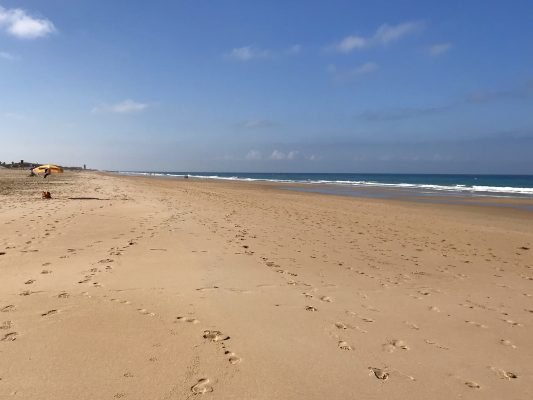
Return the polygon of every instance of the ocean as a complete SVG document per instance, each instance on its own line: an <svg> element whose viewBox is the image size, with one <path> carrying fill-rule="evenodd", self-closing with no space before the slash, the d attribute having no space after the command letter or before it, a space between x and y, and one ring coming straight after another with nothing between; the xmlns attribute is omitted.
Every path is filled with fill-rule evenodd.
<svg viewBox="0 0 533 400"><path fill-rule="evenodd" d="M138 171L114 171L123 174L153 176L163 176L181 178L185 176L198 179L211 179L241 181L259 181L292 184L309 184L312 191L333 192L340 194L351 188L367 189L378 188L400 191L417 195L475 196L533 198L533 175L471 175L449 174L371 174L349 173L251 173L229 172L222 173L208 172L160 172ZM329 190L316 190L318 186L332 188Z"/></svg>

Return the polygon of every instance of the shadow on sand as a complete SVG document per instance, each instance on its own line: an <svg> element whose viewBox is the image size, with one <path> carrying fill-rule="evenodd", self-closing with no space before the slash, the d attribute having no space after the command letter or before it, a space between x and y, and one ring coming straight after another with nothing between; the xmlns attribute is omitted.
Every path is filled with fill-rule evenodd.
<svg viewBox="0 0 533 400"><path fill-rule="evenodd" d="M91 197L71 197L67 199L74 200L101 200L101 201L105 200L107 201L112 199L101 198Z"/></svg>

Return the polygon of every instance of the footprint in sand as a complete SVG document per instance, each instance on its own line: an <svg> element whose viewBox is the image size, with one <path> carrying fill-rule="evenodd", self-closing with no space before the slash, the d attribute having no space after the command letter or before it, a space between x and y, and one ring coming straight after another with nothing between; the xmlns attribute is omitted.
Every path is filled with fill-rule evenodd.
<svg viewBox="0 0 533 400"><path fill-rule="evenodd" d="M178 322L186 322L194 324L198 324L200 321L197 319L192 317L188 317L180 316L176 318Z"/></svg>
<svg viewBox="0 0 533 400"><path fill-rule="evenodd" d="M0 307L0 312L10 312L15 311L16 308L15 305L8 305L1 308Z"/></svg>
<svg viewBox="0 0 533 400"><path fill-rule="evenodd" d="M29 285L29 284L33 284L35 281L34 279L30 279L25 282L24 283L24 284Z"/></svg>
<svg viewBox="0 0 533 400"><path fill-rule="evenodd" d="M58 313L58 310L53 309L41 314L42 318L43 317L51 315Z"/></svg>
<svg viewBox="0 0 533 400"><path fill-rule="evenodd" d="M517 347L517 346L513 344L510 340L505 339L501 339L499 343L505 346L508 346L514 349L518 348Z"/></svg>
<svg viewBox="0 0 533 400"><path fill-rule="evenodd" d="M243 360L234 353L230 351L225 351L225 353L228 357L228 361L233 365L240 363Z"/></svg>
<svg viewBox="0 0 533 400"><path fill-rule="evenodd" d="M200 291L206 291L218 289L220 288L217 286L211 286L213 287L208 287L198 288L195 290Z"/></svg>
<svg viewBox="0 0 533 400"><path fill-rule="evenodd" d="M66 292L62 292L60 293L59 293L57 297L60 298L68 298L70 295Z"/></svg>
<svg viewBox="0 0 533 400"><path fill-rule="evenodd" d="M8 320L9 321L4 321L0 326L0 330L4 330L11 329L12 327L12 322Z"/></svg>
<svg viewBox="0 0 533 400"><path fill-rule="evenodd" d="M328 296L323 296L319 298L321 299L320 300L324 302L332 302L332 298Z"/></svg>
<svg viewBox="0 0 533 400"><path fill-rule="evenodd" d="M155 316L155 313L150 312L147 310L143 308L139 308L141 309L137 309L139 313L140 313L144 315L153 316L151 317Z"/></svg>
<svg viewBox="0 0 533 400"><path fill-rule="evenodd" d="M404 324L408 326L410 328L415 330L419 330L420 329L418 325L415 324L408 321L404 321Z"/></svg>
<svg viewBox="0 0 533 400"><path fill-rule="evenodd" d="M308 311L313 312L317 312L318 310L318 309L312 306L307 306L304 308Z"/></svg>
<svg viewBox="0 0 533 400"><path fill-rule="evenodd" d="M339 349L343 350L348 351L352 350L352 348L347 342L343 341L339 341L338 344Z"/></svg>
<svg viewBox="0 0 533 400"><path fill-rule="evenodd" d="M219 331L215 330L204 330L203 338L204 336L204 338L214 342L223 341L230 339L230 337L223 334Z"/></svg>
<svg viewBox="0 0 533 400"><path fill-rule="evenodd" d="M476 327L485 329L489 327L485 325L474 321L466 320L465 322L471 325L476 326Z"/></svg>
<svg viewBox="0 0 533 400"><path fill-rule="evenodd" d="M466 386L467 386L473 389L480 389L481 387L478 383L471 381L468 381L464 382Z"/></svg>
<svg viewBox="0 0 533 400"><path fill-rule="evenodd" d="M0 341L15 341L18 334L17 332L12 332L5 334L1 339L0 337Z"/></svg>
<svg viewBox="0 0 533 400"><path fill-rule="evenodd" d="M199 394L204 394L209 392L213 392L213 388L210 384L210 380L207 378L203 378L198 380L198 381L195 385L191 387L191 392L196 395Z"/></svg>
<svg viewBox="0 0 533 400"><path fill-rule="evenodd" d="M406 350L410 350L409 346L402 340L394 339L383 345L384 352L385 351L387 351L391 353L398 349Z"/></svg>
<svg viewBox="0 0 533 400"><path fill-rule="evenodd" d="M20 294L19 292L19 296L28 296L35 292L33 292L29 290L26 290L22 291Z"/></svg>
<svg viewBox="0 0 533 400"><path fill-rule="evenodd" d="M502 369L494 367L489 367L489 369L495 373L500 379L504 379L508 380L517 379L518 375L516 373Z"/></svg>
<svg viewBox="0 0 533 400"><path fill-rule="evenodd" d="M379 368L372 367L368 367L371 376L374 375L375 377L376 378L384 381L388 379L389 377L389 372L386 371L386 370Z"/></svg>
<svg viewBox="0 0 533 400"><path fill-rule="evenodd" d="M50 274L54 271L48 270L43 270L42 269L41 274Z"/></svg>
<svg viewBox="0 0 533 400"><path fill-rule="evenodd" d="M425 343L432 345L434 345L441 349L445 350L449 350L449 347L447 347L443 345L439 344L439 343L432 339L424 339Z"/></svg>
<svg viewBox="0 0 533 400"><path fill-rule="evenodd" d="M523 324L517 322L512 320L506 319L503 320L503 321L509 324L514 327L523 327Z"/></svg>
<svg viewBox="0 0 533 400"><path fill-rule="evenodd" d="M344 330L348 329L348 325L345 324L341 322L337 322L334 324L336 328Z"/></svg>

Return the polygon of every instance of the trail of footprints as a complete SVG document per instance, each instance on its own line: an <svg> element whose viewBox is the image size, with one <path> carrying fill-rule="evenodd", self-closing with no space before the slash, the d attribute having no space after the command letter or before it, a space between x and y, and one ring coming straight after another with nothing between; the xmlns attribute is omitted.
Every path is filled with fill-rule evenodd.
<svg viewBox="0 0 533 400"><path fill-rule="evenodd" d="M231 339L217 330L204 330L202 335L205 340L216 343L224 348L224 354L228 356L228 361L232 364L238 364L242 360L224 346ZM200 378L190 389L193 394L201 394L213 392L212 382L207 378ZM383 345L383 351L390 352L410 350L409 346L401 340L393 339ZM392 371L386 367L381 368L375 367L368 367L369 375L383 382L388 380ZM1 336L1 330L8 331L12 329L13 325L11 321L4 321L0 326L0 341L14 341L17 336L17 332L9 332ZM263 260L267 266L280 275L286 275L297 278L298 274L283 270L280 266L264 257ZM510 380L519 378L516 373L493 367L489 367L499 378ZM135 244L142 236L129 240L127 247L121 248L114 248L110 250L110 256L119 256L122 251ZM89 283L97 273L103 272L97 268L91 268L86 275L79 283ZM356 329L363 333L367 331L343 322L335 322L335 327L340 330ZM176 322L195 325L201 322L194 317L177 317ZM358 318L363 322L371 324L375 320L351 311L347 311L348 315ZM340 350L353 350L352 346L340 339L337 344ZM432 291L421 289L415 297L421 299L431 295ZM312 286L303 282L295 281L289 278L287 284L293 286ZM481 387L478 383L471 381L464 381L464 384L473 389L480 389ZM501 339L500 344L516 350L515 345L507 339ZM512 327L522 327L521 323L508 319L501 319ZM17 310L13 304L0 308L0 312L9 312ZM236 237L241 241L245 240L247 233L246 229L241 229ZM430 339L425 339L426 343L442 349L449 349ZM466 323L479 328L488 328L484 325L467 319ZM154 316L156 315L143 308L137 308L138 312L144 315ZM316 297L325 304L333 300L328 296ZM410 328L416 330L420 329L417 325L411 322L403 322ZM113 259L101 259L98 264L112 264ZM251 255L255 253L249 250L249 245L241 245L245 250L245 254ZM41 315L45 317L55 314L59 310L51 310ZM306 306L306 311L317 312L318 308L311 306ZM67 292L62 292L56 297L65 299L69 296ZM440 312L437 306L429 306L428 311ZM306 292L302 294L307 298L314 299L313 294ZM131 304L128 300L110 299L125 304ZM34 283L36 279L30 279L24 283L30 285ZM25 296L36 292L24 291L20 294ZM117 393L116 398L126 396L122 393ZM99 282L94 282L93 287L100 287ZM369 275L362 271L355 271L362 275ZM107 265L105 269L110 270L111 266ZM48 270L43 270L42 274L46 274ZM367 276L374 279L374 276Z"/></svg>
<svg viewBox="0 0 533 400"><path fill-rule="evenodd" d="M226 344L231 338L218 330L207 329L202 331L202 336L206 341L219 344L222 348L227 359L230 364L235 365L242 362L242 358L240 357L234 352L228 349ZM195 385L191 387L192 394L202 394L212 392L213 388L208 378L201 378ZM200 322L197 318L189 316L177 316L174 323L179 323L195 325L200 324ZM111 301L126 305L131 305L131 301L115 298L109 300ZM150 316L154 316L157 315L143 308L138 308L139 313ZM157 361L157 357L151 357L149 361Z"/></svg>
<svg viewBox="0 0 533 400"><path fill-rule="evenodd" d="M0 322L0 342L5 342L14 341L18 338L19 333L12 330L14 325L11 320ZM84 277L77 283L86 283L91 281L96 274L102 272L99 268L93 267L87 271ZM114 262L114 260L110 258L98 260L96 264L107 264L105 267L106 272L110 271L112 268L110 264ZM0 313L7 313L16 311L16 307L13 303L0 308ZM40 314L43 319L54 315L61 311L58 309L52 309ZM60 299L64 299L69 298L70 294L62 290L56 297ZM28 290L24 290L19 293L20 296L27 296L40 292ZM110 248L110 255L118 255L122 254L120 248ZM139 313L151 316L156 315L144 309L138 309ZM23 283L26 285L32 285L38 281L32 278L27 280ZM53 271L49 269L43 269L41 272L42 275L49 275L53 273ZM127 246L122 247L122 250L127 248L132 245L135 244L133 240L130 240ZM71 249L67 249L67 254L72 254L76 254L76 249ZM101 285L97 282L93 282L93 287L101 287ZM41 265L47 267L51 265L51 262L46 262ZM64 255L59 258L67 258L69 255ZM130 304L130 301L122 301L126 304ZM102 241L96 241L95 244L96 244ZM88 295L85 291L83 294Z"/></svg>
<svg viewBox="0 0 533 400"><path fill-rule="evenodd" d="M156 313L150 311L145 308L141 307L137 308L136 307L136 311L142 315L150 316L151 317L155 317L156 315ZM126 305L130 305L132 304L131 301L122 299L115 298L111 298L110 301Z"/></svg>
<svg viewBox="0 0 533 400"><path fill-rule="evenodd" d="M220 342L221 346L224 351L224 353L227 357L229 363L234 365L239 363L243 360L234 353L226 348L226 344L223 342L230 340L230 337L217 330L203 330L203 338L211 342Z"/></svg>

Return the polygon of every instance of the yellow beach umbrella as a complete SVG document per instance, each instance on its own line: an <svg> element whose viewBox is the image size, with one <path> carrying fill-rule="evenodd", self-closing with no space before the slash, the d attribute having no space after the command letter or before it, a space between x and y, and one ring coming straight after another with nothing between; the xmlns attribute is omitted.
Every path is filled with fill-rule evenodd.
<svg viewBox="0 0 533 400"><path fill-rule="evenodd" d="M41 173L44 174L48 171L49 174L63 173L64 172L62 168L56 165L49 164L45 164L37 167L32 170L32 171L37 174Z"/></svg>

